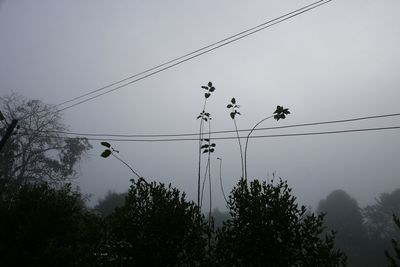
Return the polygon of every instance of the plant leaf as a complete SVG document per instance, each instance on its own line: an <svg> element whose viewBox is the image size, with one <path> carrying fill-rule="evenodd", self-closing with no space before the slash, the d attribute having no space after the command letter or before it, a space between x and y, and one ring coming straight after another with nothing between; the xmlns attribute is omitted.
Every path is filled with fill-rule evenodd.
<svg viewBox="0 0 400 267"><path fill-rule="evenodd" d="M203 154L208 152L208 149L205 149L203 152Z"/></svg>
<svg viewBox="0 0 400 267"><path fill-rule="evenodd" d="M232 104L235 104L236 103L236 99L234 98L232 98L231 101Z"/></svg>
<svg viewBox="0 0 400 267"><path fill-rule="evenodd" d="M232 108L233 107L232 104L228 104L227 107L228 108Z"/></svg>
<svg viewBox="0 0 400 267"><path fill-rule="evenodd" d="M211 94L209 93L205 93L205 98L209 98Z"/></svg>
<svg viewBox="0 0 400 267"><path fill-rule="evenodd" d="M215 91L215 87L211 87L209 90L210 92L214 92Z"/></svg>
<svg viewBox="0 0 400 267"><path fill-rule="evenodd" d="M235 112L231 112L230 115L230 116L233 120L235 117Z"/></svg>
<svg viewBox="0 0 400 267"><path fill-rule="evenodd" d="M215 147L216 145L217 144L213 143L212 142L211 147Z"/></svg>
<svg viewBox="0 0 400 267"><path fill-rule="evenodd" d="M200 87L206 90L208 90L208 87L206 86L202 86Z"/></svg>
<svg viewBox="0 0 400 267"><path fill-rule="evenodd" d="M209 153L213 153L215 151L212 147L209 151L211 152Z"/></svg>
<svg viewBox="0 0 400 267"><path fill-rule="evenodd" d="M101 142L101 145L106 147L109 148L112 146L107 142Z"/></svg>
<svg viewBox="0 0 400 267"><path fill-rule="evenodd" d="M111 154L111 150L107 149L106 150L105 149L101 155L101 157L106 158L110 156Z"/></svg>
<svg viewBox="0 0 400 267"><path fill-rule="evenodd" d="M208 82L208 87L212 87L212 82Z"/></svg>

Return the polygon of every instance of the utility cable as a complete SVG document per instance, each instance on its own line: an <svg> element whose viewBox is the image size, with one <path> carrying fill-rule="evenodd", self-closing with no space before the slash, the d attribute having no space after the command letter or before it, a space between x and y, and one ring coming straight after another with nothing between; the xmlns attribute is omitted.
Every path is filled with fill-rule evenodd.
<svg viewBox="0 0 400 267"><path fill-rule="evenodd" d="M97 89L92 90L86 93L76 97L70 99L60 103L53 107L58 107L65 104L69 103L87 96L92 94L106 89L118 84L134 78L150 72L180 60L186 57L188 57L202 51L227 41L239 36L247 33L264 26L273 22L281 19L320 3L327 0L320 0L293 11L286 14L265 22L253 27L235 34L213 43L205 46L183 55L150 68L140 72L124 78L112 83L108 84Z"/></svg>
<svg viewBox="0 0 400 267"><path fill-rule="evenodd" d="M391 113L389 114L374 115L370 116L358 117L347 119L336 120L313 122L308 123L294 124L281 126L267 127L263 127L254 129L254 131L274 130L279 129L292 128L312 126L331 124L352 122L366 120L384 118L395 117L400 116L400 113ZM71 135L75 135L93 137L122 137L126 138L133 137L147 138L162 137L173 137L194 136L198 136L200 133L185 133L163 134L123 134L101 133L84 133L65 131L38 131L44 133L55 133ZM236 130L222 130L218 131L212 131L211 134L213 135L217 134L232 133L236 133ZM247 132L251 131L251 129L239 129L238 132Z"/></svg>
<svg viewBox="0 0 400 267"><path fill-rule="evenodd" d="M344 133L359 132L377 131L390 130L400 129L400 126L390 126L386 127L366 128L357 129L339 130L316 132L295 133L283 134L261 135L254 136L250 136L250 139L263 138L271 138L286 137L303 136L324 135ZM70 137L62 136L52 136L42 135L39 137L47 137L65 139L84 138L90 141L103 141L126 142L165 142L188 141L198 141L198 138L176 138L154 139L128 139L106 138L88 138L81 136ZM237 139L237 136L230 136L226 137L212 137L213 140L230 140ZM243 139L247 138L247 136L239 136L239 138Z"/></svg>

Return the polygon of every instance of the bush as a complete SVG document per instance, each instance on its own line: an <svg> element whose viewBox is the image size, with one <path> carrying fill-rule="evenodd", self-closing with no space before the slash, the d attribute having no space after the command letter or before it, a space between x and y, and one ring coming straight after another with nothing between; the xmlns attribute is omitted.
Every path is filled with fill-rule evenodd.
<svg viewBox="0 0 400 267"><path fill-rule="evenodd" d="M23 185L11 195L3 196L0 200L0 255L2 266L90 266L96 263L96 255L100 242L100 236L97 231L100 224L99 219L85 208L80 194L72 189L69 184L59 189L52 188L46 183L33 185L29 184Z"/></svg>
<svg viewBox="0 0 400 267"><path fill-rule="evenodd" d="M109 223L109 264L117 266L199 266L206 258L207 237L209 230L205 220L194 203L185 200L185 194L172 187L154 183L148 184L142 178L137 181L133 181L125 201L125 204L108 217Z"/></svg>
<svg viewBox="0 0 400 267"><path fill-rule="evenodd" d="M296 203L296 198L291 195L291 190L286 183L281 180L276 184L263 182L255 180L248 185L246 180L241 179L233 190L229 198L228 205L231 216L216 233L216 253L215 261L217 266L336 266L345 265L346 258L343 254L333 248L334 235L330 234L321 239L323 215L306 214L305 206L299 207Z"/></svg>

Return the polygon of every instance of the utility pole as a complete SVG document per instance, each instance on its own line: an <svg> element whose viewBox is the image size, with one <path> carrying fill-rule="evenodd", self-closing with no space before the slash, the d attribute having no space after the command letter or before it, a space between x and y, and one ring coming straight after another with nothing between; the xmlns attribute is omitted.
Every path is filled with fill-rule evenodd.
<svg viewBox="0 0 400 267"><path fill-rule="evenodd" d="M5 134L1 139L0 144L0 153L3 148L6 142L12 134L16 126L17 126L18 120L14 119L13 119L11 123L8 127Z"/></svg>

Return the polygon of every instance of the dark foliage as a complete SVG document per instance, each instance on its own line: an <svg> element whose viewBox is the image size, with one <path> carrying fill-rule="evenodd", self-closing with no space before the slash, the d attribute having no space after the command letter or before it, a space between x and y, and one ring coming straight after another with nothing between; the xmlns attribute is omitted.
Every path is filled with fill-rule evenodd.
<svg viewBox="0 0 400 267"><path fill-rule="evenodd" d="M149 184L140 179L137 182L133 180L124 205L118 209L109 217L109 250L108 254L109 264L115 266L199 266L206 258L206 246L209 230L203 217L194 203L185 200L185 194L181 194L176 188L154 183Z"/></svg>
<svg viewBox="0 0 400 267"><path fill-rule="evenodd" d="M392 267L396 267L400 266L400 247L398 241L400 240L398 237L397 241L395 238L392 238L391 243L392 241L392 245L394 252L395 256L393 256L388 252L390 251L385 250L385 255L387 258L389 262L389 266ZM400 219L395 215L393 215L393 220L396 225L399 230L400 228Z"/></svg>
<svg viewBox="0 0 400 267"><path fill-rule="evenodd" d="M230 194L228 206L231 216L216 233L216 250L215 261L217 266L338 266L345 265L346 260L344 254L334 249L333 245L334 235L330 233L321 239L323 215L306 214L305 206L299 207L286 182L280 180L277 184L262 182L255 180L249 184L242 178Z"/></svg>
<svg viewBox="0 0 400 267"><path fill-rule="evenodd" d="M13 119L19 119L17 129L0 152L0 188L4 194L10 186L18 186L25 183L35 183L46 182L56 184L60 184L69 178L73 178L76 174L74 168L79 162L81 158L91 147L87 139L83 138L65 138L66 127L62 122L62 117L53 107L38 100L29 100L15 94L0 97L0 109L4 118L3 122L9 122ZM2 137L6 129L6 124L0 124L0 134Z"/></svg>
<svg viewBox="0 0 400 267"><path fill-rule="evenodd" d="M324 224L328 231L335 231L336 233L335 243L338 248L345 252L348 257L349 266L368 266L368 262L366 262L366 258L363 254L366 248L365 246L367 241L365 229L363 223L363 219L361 211L356 200L352 198L343 190L335 190L329 194L325 200L321 200L318 207L318 213L326 213Z"/></svg>
<svg viewBox="0 0 400 267"><path fill-rule="evenodd" d="M0 257L2 266L91 266L96 265L101 237L98 232L101 224L98 218L86 209L79 193L71 189L70 185L66 185L59 189L51 188L47 183L39 184L26 184L20 187L12 196L0 199Z"/></svg>
<svg viewBox="0 0 400 267"><path fill-rule="evenodd" d="M104 199L99 200L98 204L93 208L103 216L107 216L111 214L115 211L115 209L124 205L126 196L127 196L127 193L122 193L108 192Z"/></svg>

